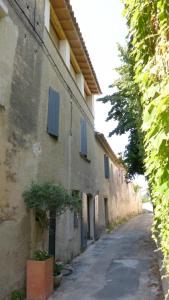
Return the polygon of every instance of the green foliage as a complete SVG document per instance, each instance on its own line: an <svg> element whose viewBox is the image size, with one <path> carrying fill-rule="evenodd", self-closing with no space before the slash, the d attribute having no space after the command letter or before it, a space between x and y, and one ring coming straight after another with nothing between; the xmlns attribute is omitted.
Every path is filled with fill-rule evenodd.
<svg viewBox="0 0 169 300"><path fill-rule="evenodd" d="M133 188L135 193L138 193L141 188L138 184L133 184Z"/></svg>
<svg viewBox="0 0 169 300"><path fill-rule="evenodd" d="M121 218L117 218L116 220L109 224L107 229L106 230L107 233L112 233L112 231L117 229L117 228L125 223L133 217L136 215L134 214L130 214L125 217Z"/></svg>
<svg viewBox="0 0 169 300"><path fill-rule="evenodd" d="M43 261L49 259L51 256L48 254L49 253L43 250L38 250L36 251L35 251L33 255L33 259L37 261Z"/></svg>
<svg viewBox="0 0 169 300"><path fill-rule="evenodd" d="M13 291L11 295L10 300L25 300L26 298L26 290L23 288L19 289L17 289Z"/></svg>
<svg viewBox="0 0 169 300"><path fill-rule="evenodd" d="M131 178L135 173L140 174L144 174L144 166L143 162L144 158L143 135L141 131L142 119L141 94L137 83L135 83L134 78L135 74L134 69L134 59L130 55L131 50L131 46L129 43L127 48L123 48L119 45L119 54L122 64L120 67L115 69L119 76L119 78L109 87L113 88L113 94L99 99L97 100L105 103L110 102L111 106L111 110L109 111L107 121L112 120L112 119L118 121L116 128L108 135L112 136L114 134L121 135L129 132L129 137L128 144L123 155L123 162L127 165L128 169L128 173Z"/></svg>
<svg viewBox="0 0 169 300"><path fill-rule="evenodd" d="M54 265L54 276L60 275L63 269L63 264L61 263L57 263L57 261Z"/></svg>
<svg viewBox="0 0 169 300"><path fill-rule="evenodd" d="M154 209L154 237L159 236L161 250L163 251L165 264L169 275L169 181L168 179L169 171L169 85L169 5L168 0L156 0L152 1L148 0L123 0L125 7L125 14L127 18L129 29L129 36L132 42L132 56L135 62L135 82L138 84L140 92L142 95L143 119L143 124L142 129L144 133L145 137L144 141L146 156L145 162L146 166L146 173L148 177Z"/></svg>
<svg viewBox="0 0 169 300"><path fill-rule="evenodd" d="M144 196L142 198L142 203L146 203L151 201L150 200L148 197Z"/></svg>
<svg viewBox="0 0 169 300"><path fill-rule="evenodd" d="M73 196L69 193L60 185L58 185L50 183L42 183L44 184L36 183L32 183L31 185L23 194L24 199L26 204L29 209L34 209L36 217L36 219L41 227L43 229L47 228L49 224L49 218L48 220L49 212L55 212L57 217L58 216L64 213L68 208L71 210L75 210L77 211L81 209L81 199L77 196Z"/></svg>

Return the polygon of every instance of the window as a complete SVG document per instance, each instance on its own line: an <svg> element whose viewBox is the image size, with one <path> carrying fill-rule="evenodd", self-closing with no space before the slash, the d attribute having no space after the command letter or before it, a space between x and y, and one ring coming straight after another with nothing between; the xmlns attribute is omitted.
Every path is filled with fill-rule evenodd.
<svg viewBox="0 0 169 300"><path fill-rule="evenodd" d="M87 158L87 123L85 119L83 118L82 117L80 121L81 137L81 147L80 151L81 155Z"/></svg>
<svg viewBox="0 0 169 300"><path fill-rule="evenodd" d="M105 153L104 158L104 164L105 178L108 179L110 178L109 163L109 159L107 155Z"/></svg>
<svg viewBox="0 0 169 300"><path fill-rule="evenodd" d="M50 87L49 90L48 111L47 129L48 134L56 138L58 138L59 134L59 116L60 98L59 93L54 90Z"/></svg>

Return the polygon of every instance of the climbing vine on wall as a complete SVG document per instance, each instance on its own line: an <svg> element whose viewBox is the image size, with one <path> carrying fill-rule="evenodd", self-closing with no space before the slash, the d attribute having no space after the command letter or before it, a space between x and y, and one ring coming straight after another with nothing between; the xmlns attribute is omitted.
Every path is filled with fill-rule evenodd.
<svg viewBox="0 0 169 300"><path fill-rule="evenodd" d="M123 0L125 7L125 14L129 28L129 37L132 44L132 55L135 60L135 79L138 84L142 94L143 120L143 125L142 129L145 135L144 143L146 154L146 158L145 163L153 202L155 210L154 225L154 237L160 236L160 245L164 255L164 261L169 275L169 0Z"/></svg>

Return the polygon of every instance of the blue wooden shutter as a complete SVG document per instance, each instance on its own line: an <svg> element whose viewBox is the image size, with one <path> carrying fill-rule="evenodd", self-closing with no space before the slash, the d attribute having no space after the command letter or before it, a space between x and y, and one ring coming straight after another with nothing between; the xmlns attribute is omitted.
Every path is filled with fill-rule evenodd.
<svg viewBox="0 0 169 300"><path fill-rule="evenodd" d="M87 123L85 119L81 118L80 122L81 128L81 154L82 154L87 157Z"/></svg>
<svg viewBox="0 0 169 300"><path fill-rule="evenodd" d="M51 136L58 137L59 135L59 114L60 102L60 98L59 93L54 90L50 87L49 90L48 110L48 114L47 129L48 134L53 135Z"/></svg>
<svg viewBox="0 0 169 300"><path fill-rule="evenodd" d="M110 178L109 165L109 159L107 155L105 153L104 158L104 166L105 174L105 178L109 179Z"/></svg>

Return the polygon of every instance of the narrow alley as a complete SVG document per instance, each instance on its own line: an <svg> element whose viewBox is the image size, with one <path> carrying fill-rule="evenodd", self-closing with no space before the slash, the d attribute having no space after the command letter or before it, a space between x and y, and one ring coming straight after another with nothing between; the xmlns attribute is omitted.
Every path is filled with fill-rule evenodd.
<svg viewBox="0 0 169 300"><path fill-rule="evenodd" d="M154 252L155 247L154 243L151 239L151 233L152 213L146 213L133 218L110 234L104 234L100 240L88 248L88 250L74 260L73 265L74 272L68 277L64 277L63 281L59 289L58 288L53 296L48 299L52 300L92 300L97 299L104 300L162 300L163 298L162 290L156 252Z"/></svg>
<svg viewBox="0 0 169 300"><path fill-rule="evenodd" d="M168 151L169 137L169 51L169 0L144 1L134 0L85 0L0 0L0 255L0 300L165 300L169 300L169 230L169 183L168 179L169 167ZM153 218L156 225L160 251L157 251L151 232ZM121 224L112 231L113 225Z"/></svg>

